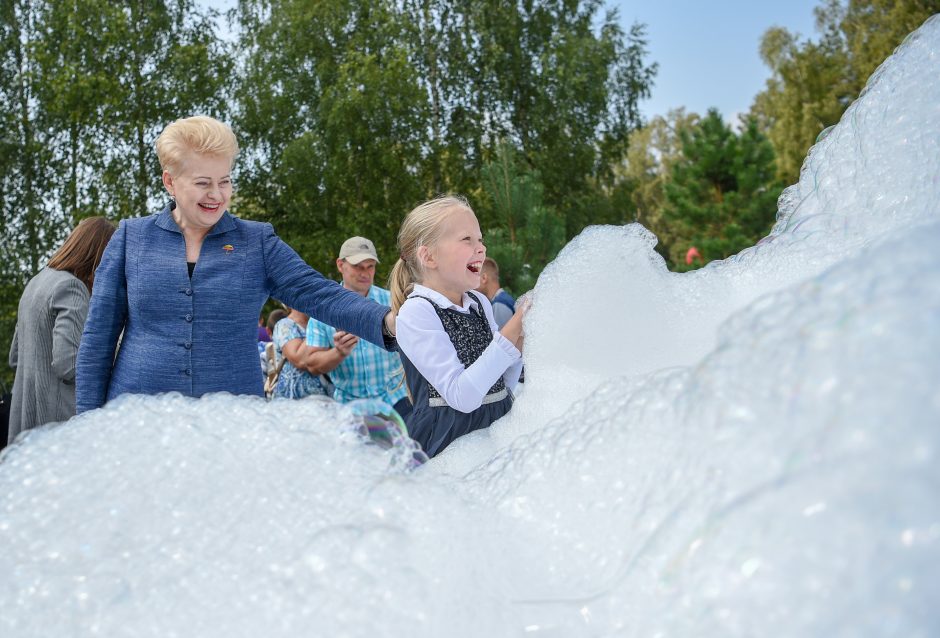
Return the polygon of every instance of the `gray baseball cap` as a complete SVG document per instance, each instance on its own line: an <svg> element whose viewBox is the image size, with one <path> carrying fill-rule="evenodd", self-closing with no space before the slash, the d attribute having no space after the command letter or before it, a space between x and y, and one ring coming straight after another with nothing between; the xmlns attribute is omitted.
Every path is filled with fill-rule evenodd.
<svg viewBox="0 0 940 638"><path fill-rule="evenodd" d="M342 244L339 254L339 258L343 259L351 264L355 265L367 259L373 259L377 262L379 262L376 250L373 243L369 239L359 236L355 236L348 239Z"/></svg>

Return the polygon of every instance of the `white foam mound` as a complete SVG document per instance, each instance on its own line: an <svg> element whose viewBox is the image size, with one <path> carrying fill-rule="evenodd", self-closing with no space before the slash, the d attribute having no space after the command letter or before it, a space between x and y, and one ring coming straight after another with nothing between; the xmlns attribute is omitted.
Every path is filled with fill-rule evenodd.
<svg viewBox="0 0 940 638"><path fill-rule="evenodd" d="M638 226L590 228L570 244L541 277L527 325L527 383L512 413L489 430L463 438L427 466L409 472L400 454L363 443L349 410L317 401L273 402L219 395L192 401L178 396L124 398L65 424L28 433L0 458L0 635L5 636L650 636L936 636L940 631L936 595L940 588L940 264L935 253L940 242L940 19L924 25L881 69L838 126L810 152L799 182L784 194L776 230L757 247L691 274L670 274L652 249L654 238Z"/></svg>

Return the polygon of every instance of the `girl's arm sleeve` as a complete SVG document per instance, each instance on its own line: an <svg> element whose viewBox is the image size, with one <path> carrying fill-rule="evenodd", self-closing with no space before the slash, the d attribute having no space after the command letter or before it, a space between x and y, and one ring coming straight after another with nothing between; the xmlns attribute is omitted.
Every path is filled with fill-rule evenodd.
<svg viewBox="0 0 940 638"><path fill-rule="evenodd" d="M96 270L92 295L78 353L76 368L76 407L78 413L103 406L106 400L118 338L124 328L128 310L127 287L125 267L126 224L123 220L106 247L101 262Z"/></svg>
<svg viewBox="0 0 940 638"><path fill-rule="evenodd" d="M510 390L514 390L519 381L523 367L523 360L521 357L512 363L513 364L508 367L503 375L503 378L506 385Z"/></svg>

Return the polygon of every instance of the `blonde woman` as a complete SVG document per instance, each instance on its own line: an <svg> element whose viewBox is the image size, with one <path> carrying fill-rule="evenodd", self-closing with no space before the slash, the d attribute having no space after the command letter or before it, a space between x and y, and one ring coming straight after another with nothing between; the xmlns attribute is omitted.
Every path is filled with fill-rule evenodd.
<svg viewBox="0 0 940 638"><path fill-rule="evenodd" d="M174 121L160 134L155 146L163 170L162 182L172 201L156 215L123 221L106 249L99 269L79 353L77 371L77 412L93 409L124 393L153 394L174 391L193 397L216 391L263 396L263 379L259 368L256 335L257 318L268 297L274 297L301 311L386 348L394 348L394 317L387 308L346 290L308 266L267 224L239 219L227 212L232 192L232 167L239 148L230 127L209 117L199 116ZM115 347L122 331L124 336L115 360Z"/></svg>

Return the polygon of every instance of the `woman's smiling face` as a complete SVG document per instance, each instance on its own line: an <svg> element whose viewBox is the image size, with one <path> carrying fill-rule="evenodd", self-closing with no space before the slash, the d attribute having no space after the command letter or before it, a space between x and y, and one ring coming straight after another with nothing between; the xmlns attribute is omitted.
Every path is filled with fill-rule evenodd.
<svg viewBox="0 0 940 638"><path fill-rule="evenodd" d="M163 179L167 191L175 198L176 204L174 216L181 229L202 230L208 231L216 224L228 207L232 192L232 184L231 175L232 159L227 157L207 156L192 154L182 164L182 168L179 174L175 176L164 170Z"/></svg>

